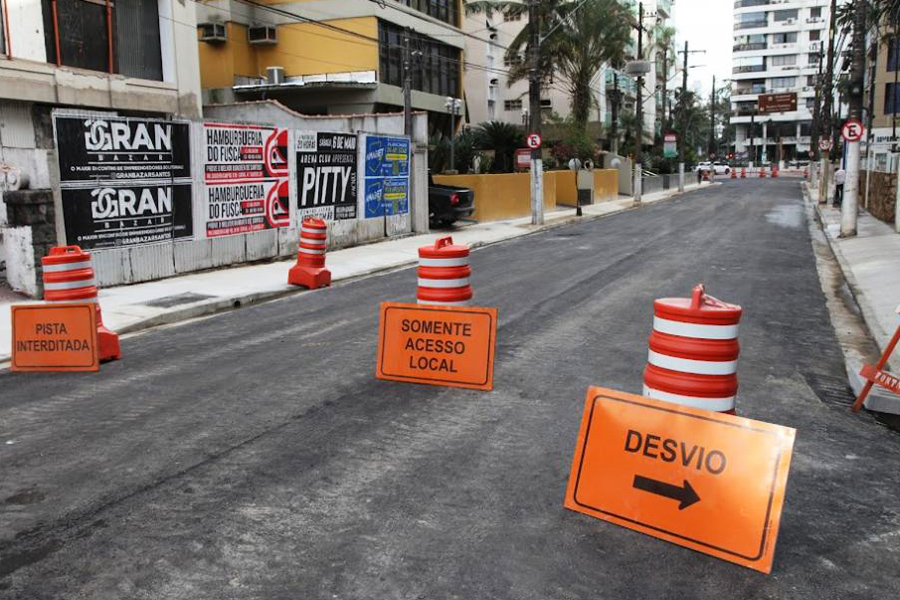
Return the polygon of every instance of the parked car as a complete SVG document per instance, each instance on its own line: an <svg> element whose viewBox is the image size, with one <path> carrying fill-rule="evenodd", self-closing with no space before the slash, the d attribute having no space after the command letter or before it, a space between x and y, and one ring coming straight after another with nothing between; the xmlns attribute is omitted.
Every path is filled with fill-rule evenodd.
<svg viewBox="0 0 900 600"><path fill-rule="evenodd" d="M728 165L720 162L713 162L705 161L699 163L695 169L695 171L709 171L714 170L715 175L729 174L732 168Z"/></svg>
<svg viewBox="0 0 900 600"><path fill-rule="evenodd" d="M464 187L435 184L432 176L429 172L428 190L429 210L429 221L431 226L436 227L448 226L463 218L469 217L475 212L475 200L473 191Z"/></svg>

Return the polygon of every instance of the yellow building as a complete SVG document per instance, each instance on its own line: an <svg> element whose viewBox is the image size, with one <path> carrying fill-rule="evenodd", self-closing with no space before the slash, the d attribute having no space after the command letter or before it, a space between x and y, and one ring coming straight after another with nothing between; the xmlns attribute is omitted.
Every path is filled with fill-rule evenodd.
<svg viewBox="0 0 900 600"><path fill-rule="evenodd" d="M238 0L208 0L197 3L198 37L204 105L272 98L301 113L325 115L400 111L403 106L404 57L409 54L413 109L430 111L439 123L448 116L447 97L460 98L464 40L461 26L462 0L297 0L282 2L259 0L249 3Z"/></svg>

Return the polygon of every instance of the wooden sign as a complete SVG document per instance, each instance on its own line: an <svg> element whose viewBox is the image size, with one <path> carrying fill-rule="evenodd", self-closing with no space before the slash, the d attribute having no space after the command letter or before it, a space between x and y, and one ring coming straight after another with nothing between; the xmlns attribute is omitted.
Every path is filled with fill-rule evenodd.
<svg viewBox="0 0 900 600"><path fill-rule="evenodd" d="M760 114L767 114L785 112L793 112L797 110L797 92L788 92L786 93L760 94L758 102Z"/></svg>
<svg viewBox="0 0 900 600"><path fill-rule="evenodd" d="M11 367L13 371L99 371L99 357L98 353L96 303L71 304L42 304L12 305L12 358Z"/></svg>
<svg viewBox="0 0 900 600"><path fill-rule="evenodd" d="M498 311L494 308L442 306L384 302L381 306L376 374L378 378L410 382L488 390L492 389L494 353Z"/></svg>
<svg viewBox="0 0 900 600"><path fill-rule="evenodd" d="M795 434L794 429L715 412L692 408L598 387L589 388L565 500L565 507L766 573L771 569Z"/></svg>

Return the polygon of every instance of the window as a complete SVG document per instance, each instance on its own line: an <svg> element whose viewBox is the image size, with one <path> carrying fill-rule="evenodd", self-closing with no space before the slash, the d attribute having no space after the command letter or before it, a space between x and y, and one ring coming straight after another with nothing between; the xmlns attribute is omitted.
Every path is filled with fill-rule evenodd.
<svg viewBox="0 0 900 600"><path fill-rule="evenodd" d="M886 83L885 87L884 114L889 115L897 114L900 110L900 85L896 85L893 83Z"/></svg>
<svg viewBox="0 0 900 600"><path fill-rule="evenodd" d="M815 87L817 84L817 75L810 75L808 76L807 77L807 86L810 87Z"/></svg>
<svg viewBox="0 0 900 600"><path fill-rule="evenodd" d="M521 12L513 14L504 13L503 18L504 22L521 21L522 17L522 13Z"/></svg>
<svg viewBox="0 0 900 600"><path fill-rule="evenodd" d="M418 11L442 21L459 27L459 17L456 0L397 0L397 1Z"/></svg>
<svg viewBox="0 0 900 600"><path fill-rule="evenodd" d="M818 65L820 60L820 56L819 53L810 53L808 54L807 63L809 65Z"/></svg>
<svg viewBox="0 0 900 600"><path fill-rule="evenodd" d="M46 53L50 63L159 81L163 80L158 7L157 3L143 0L118 0L107 7L105 3L88 0L72 0L65 2L57 2L55 12L51 0L42 0Z"/></svg>
<svg viewBox="0 0 900 600"><path fill-rule="evenodd" d="M543 99L543 97L540 101L540 105L542 109L551 109L552 107L552 103L551 99Z"/></svg>
<svg viewBox="0 0 900 600"><path fill-rule="evenodd" d="M900 38L892 38L888 44L888 52L887 65L886 69L891 72L898 71L898 55L900 55Z"/></svg>
<svg viewBox="0 0 900 600"><path fill-rule="evenodd" d="M420 54L412 63L412 89L443 96L459 97L460 65L461 59L459 50L425 36L413 33L410 40L410 46ZM403 75L402 70L403 28L383 21L379 21L379 81L396 86L402 86Z"/></svg>
<svg viewBox="0 0 900 600"><path fill-rule="evenodd" d="M786 21L792 19L797 19L799 14L798 9L791 9L789 10L781 10L773 11L774 19L775 22L781 22Z"/></svg>
<svg viewBox="0 0 900 600"><path fill-rule="evenodd" d="M772 34L772 43L775 44L797 43L797 32L790 32L788 33L778 33Z"/></svg>
<svg viewBox="0 0 900 600"><path fill-rule="evenodd" d="M504 67L510 67L522 63L523 59L521 55L517 55L511 56L504 55Z"/></svg>
<svg viewBox="0 0 900 600"><path fill-rule="evenodd" d="M815 106L815 97L811 97L806 99L806 105L807 109L811 111L814 110Z"/></svg>
<svg viewBox="0 0 900 600"><path fill-rule="evenodd" d="M796 87L797 77L779 77L777 78L771 78L771 88L776 89L787 88L791 88Z"/></svg>
<svg viewBox="0 0 900 600"><path fill-rule="evenodd" d="M810 18L814 18L816 19L821 18L822 14L822 7L814 7L810 9Z"/></svg>
<svg viewBox="0 0 900 600"><path fill-rule="evenodd" d="M797 55L779 55L777 56L773 56L769 58L771 66L779 67L786 66L791 66L796 65Z"/></svg>
<svg viewBox="0 0 900 600"><path fill-rule="evenodd" d="M733 73L758 72L763 71L766 69L764 57L759 56L755 57L744 57L733 59Z"/></svg>
<svg viewBox="0 0 900 600"><path fill-rule="evenodd" d="M520 99L515 99L513 100L504 100L504 111L522 111L523 101Z"/></svg>
<svg viewBox="0 0 900 600"><path fill-rule="evenodd" d="M812 134L812 121L800 121L800 135L806 137Z"/></svg>
<svg viewBox="0 0 900 600"><path fill-rule="evenodd" d="M811 30L809 33L809 40L812 41L816 41L820 40L821 36L821 30Z"/></svg>

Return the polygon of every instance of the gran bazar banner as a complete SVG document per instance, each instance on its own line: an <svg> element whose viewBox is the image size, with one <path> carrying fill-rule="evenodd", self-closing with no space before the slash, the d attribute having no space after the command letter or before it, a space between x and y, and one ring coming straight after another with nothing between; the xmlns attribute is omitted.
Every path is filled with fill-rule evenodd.
<svg viewBox="0 0 900 600"><path fill-rule="evenodd" d="M290 198L288 152L288 130L271 127L212 123L203 123L204 153L204 195L206 202L206 236L211 238L290 226Z"/></svg>
<svg viewBox="0 0 900 600"><path fill-rule="evenodd" d="M67 242L88 249L124 247L191 237L193 233L190 125L186 122L149 119L68 115L53 114L54 134L59 160L61 198Z"/></svg>

